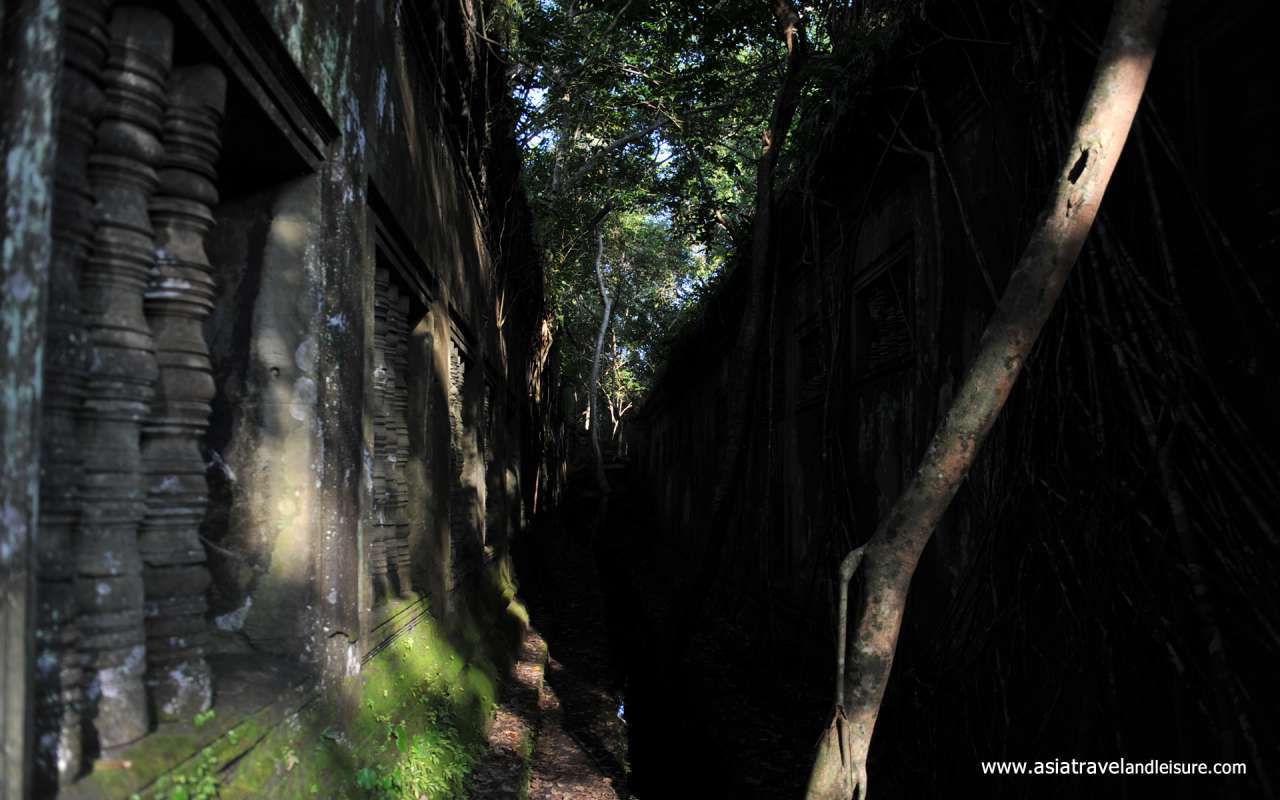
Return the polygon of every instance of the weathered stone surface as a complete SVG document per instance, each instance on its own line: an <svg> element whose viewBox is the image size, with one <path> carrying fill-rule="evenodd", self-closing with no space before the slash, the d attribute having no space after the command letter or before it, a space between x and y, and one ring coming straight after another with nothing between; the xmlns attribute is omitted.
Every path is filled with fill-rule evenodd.
<svg viewBox="0 0 1280 800"><path fill-rule="evenodd" d="M79 287L82 265L92 243L93 198L87 178L87 161L103 99L99 81L107 53L106 0L75 0L65 8L62 92L58 109L58 152L53 210L53 247L45 337L41 473L35 680L35 772L38 791L50 791L74 778L81 768L81 716L83 701L83 663L76 620L75 567L76 529L80 520L80 485L84 474L77 425L84 394L84 374L87 363Z"/></svg>
<svg viewBox="0 0 1280 800"><path fill-rule="evenodd" d="M216 67L202 65L176 71L170 80L164 128L165 153L159 175L161 186L149 205L156 232L156 263L148 283L144 307L155 338L160 377L152 413L143 428L142 453L148 492L148 513L140 529L139 544L144 567L149 688L161 719L181 719L207 709L212 702L210 673L204 655L208 635L204 617L210 577L199 532L209 499L202 445L215 389L202 324L213 308L216 288L203 241L214 221L212 210L218 199L215 183L219 146L219 128L226 98L226 78Z"/></svg>
<svg viewBox="0 0 1280 800"><path fill-rule="evenodd" d="M449 376L448 405L450 428L450 502L449 506L451 553L449 585L450 594L464 585L466 577L479 560L478 498L469 475L474 459L474 429L468 429L465 390L469 363L455 342L449 353Z"/></svg>
<svg viewBox="0 0 1280 800"><path fill-rule="evenodd" d="M410 404L408 415L410 427L410 461L406 469L407 489L411 502L409 507L411 562L414 589L431 597L433 609L447 616L449 568L452 562L449 509L451 472L448 386L450 342L447 313L438 303L428 305L426 315L416 326L410 340L409 357L415 368L409 375Z"/></svg>
<svg viewBox="0 0 1280 800"><path fill-rule="evenodd" d="M496 307L497 234L529 226L514 172L481 197L450 133L457 110L442 103L422 71L445 54L437 22L462 35L467 23L447 9L304 3L286 31L275 14L287 4L259 3L267 21L213 4L118 6L102 0L51 0L18 5L67 14L66 66L57 40L39 86L67 109L91 107L88 61L99 71L101 113L91 120L64 113L59 141L43 129L45 152L58 152L58 234L30 275L55 269L46 327L41 283L20 332L22 352L44 361L50 396L43 424L31 413L31 440L45 440L45 499L38 507L33 474L27 520L43 519L15 541L44 544L39 590L19 586L5 598L40 604L39 661L28 650L5 650L6 700L28 688L25 665L43 670L36 714L49 773L73 775L80 741L118 771L131 743L150 729L149 708L184 725L212 700L220 722L235 709L210 696L203 664L208 655L271 652L340 694L400 626L398 592L439 614L451 615L446 576L452 573L448 380L451 318L462 326L472 375L467 381L458 521L465 573L476 578L486 488L477 443L483 367L505 375L505 355L541 302L537 264L526 251L510 260L530 277L502 331L482 309ZM370 373L374 354L374 271L387 253L393 268L382 299L383 423L375 449ZM183 65L211 57L226 71L226 124L216 136L221 87L183 85L185 73L168 76L171 51ZM369 614L370 539L382 538L382 608ZM36 449L5 434L11 463ZM104 770L59 791L92 793ZM4 736L26 747L23 712ZM47 236L48 224L13 231L1 220L6 235ZM38 399L38 369L17 385ZM167 724L149 742L156 750L171 746ZM75 718L77 690L84 695L82 721ZM463 620L471 599L454 597Z"/></svg>
<svg viewBox="0 0 1280 800"><path fill-rule="evenodd" d="M223 528L209 531L210 540L234 556L238 571L216 589L235 603L213 619L219 629L242 633L254 648L308 662L314 657L315 641L326 636L316 625L316 602L327 604L339 589L313 580L317 551L352 533L349 527L321 527L315 520L323 499L338 489L320 480L325 452L319 440L322 422L319 400L318 330L326 321L317 317L318 276L309 260L318 232L320 200L316 181L308 177L286 182L252 204L256 207L253 247L248 256L260 274L251 280L254 292L237 296L251 298L235 309L222 309L246 328L242 351L221 356L242 362L244 385L230 410L231 433L220 453L227 474L235 475ZM355 487L364 479L359 463L347 464L348 483ZM219 263L220 276L232 268Z"/></svg>
<svg viewBox="0 0 1280 800"><path fill-rule="evenodd" d="M172 23L163 15L149 9L127 6L116 9L110 21L110 49L103 80L106 102L88 167L95 197L93 249L81 279L81 299L90 345L83 419L84 472L81 541L76 558L83 648L89 658L92 717L100 746L110 749L145 735L150 723L144 687L143 586L137 536L147 506L138 433L154 396L158 374L152 335L143 312L143 296L154 261L154 239L147 206L157 184L156 169L164 152L159 138L173 41Z"/></svg>
<svg viewBox="0 0 1280 800"><path fill-rule="evenodd" d="M56 187L57 80L63 56L62 7L56 3L22 0L4 3L0 57L0 165L0 286L4 287L0 310L0 682L0 797L28 797L31 792L31 719L35 702L31 668L38 645L35 636L37 590L41 571L39 546L41 411L43 396L44 331L54 257L52 236Z"/></svg>

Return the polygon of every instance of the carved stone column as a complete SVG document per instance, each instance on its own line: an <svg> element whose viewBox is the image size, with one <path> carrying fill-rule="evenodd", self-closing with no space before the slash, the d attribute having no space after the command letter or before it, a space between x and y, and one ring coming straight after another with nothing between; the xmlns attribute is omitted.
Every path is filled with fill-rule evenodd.
<svg viewBox="0 0 1280 800"><path fill-rule="evenodd" d="M391 438L389 404L389 387L394 384L393 367L388 356L388 317L392 306L390 276L387 270L378 268L375 272L374 314L375 321L374 336L373 402L374 441L372 501L373 509L369 553L374 605L381 604L390 594L390 584L388 546L394 546L394 523L390 519L389 494L393 470L391 455Z"/></svg>
<svg viewBox="0 0 1280 800"><path fill-rule="evenodd" d="M101 748L117 747L144 736L149 722L143 679L146 658L143 622L143 585L137 535L146 507L139 437L141 423L148 412L158 374L151 333L143 311L143 296L154 261L154 244L147 204L157 184L156 168L163 152L159 136L173 39L172 23L158 11L122 6L111 15L109 56L103 78L106 102L88 167L96 203L93 249L81 279L81 300L91 348L82 425L84 453L83 508L77 563L82 645L89 659L90 697L94 724Z"/></svg>
<svg viewBox="0 0 1280 800"><path fill-rule="evenodd" d="M92 242L93 197L88 184L87 161L94 139L94 126L104 99L98 83L107 54L106 0L71 0L65 8L65 40L58 115L58 152L53 209L53 251L45 342L40 503L34 715L35 719L35 780L38 794L51 794L77 776L81 766L83 663L76 620L75 561L76 530L80 520L80 485L83 478L82 456L76 426L84 396L84 374L87 362L79 286L82 266Z"/></svg>
<svg viewBox="0 0 1280 800"><path fill-rule="evenodd" d="M393 466L393 499L395 530L395 570L400 596L408 596L412 590L410 570L407 467L409 456L409 432L407 416L409 400L408 383L408 314L411 304L408 295L401 295L391 310L389 329L392 335L390 353L394 362L394 381L390 407L392 428L394 432L395 460Z"/></svg>
<svg viewBox="0 0 1280 800"><path fill-rule="evenodd" d="M161 719L184 719L211 707L213 682L203 653L207 642L205 594L211 581L199 532L209 500L202 446L216 389L202 325L215 306L215 281L203 243L214 222L211 208L217 204L216 169L220 145L219 129L226 99L226 78L215 66L203 65L175 71L169 83L163 138L165 152L159 174L160 187L149 206L156 233L156 261L145 296L145 312L155 340L159 374L158 393L142 433L142 455L148 490L148 513L140 529L139 546L144 567L148 672L148 683Z"/></svg>

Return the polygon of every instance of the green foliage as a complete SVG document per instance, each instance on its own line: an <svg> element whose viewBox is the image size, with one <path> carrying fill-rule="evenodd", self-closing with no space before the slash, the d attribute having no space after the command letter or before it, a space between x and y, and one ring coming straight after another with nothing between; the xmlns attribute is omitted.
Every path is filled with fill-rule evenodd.
<svg viewBox="0 0 1280 800"><path fill-rule="evenodd" d="M219 779L219 757L214 747L208 747L193 758L191 767L158 778L151 796L159 800L214 800L219 797L220 784Z"/></svg>
<svg viewBox="0 0 1280 800"><path fill-rule="evenodd" d="M602 396L618 410L639 399L652 381L662 351L676 318L692 304L713 275L714 267L705 257L673 235L670 224L639 211L617 213L604 229L605 238L602 271L606 286L615 303L610 337L606 344L601 384ZM563 346L562 361L564 372L582 388L589 373L601 311L601 301L593 265L577 264L575 269L561 269L550 276L548 293L554 304ZM585 402L585 394L580 392L580 409Z"/></svg>
<svg viewBox="0 0 1280 800"><path fill-rule="evenodd" d="M607 349L600 390L613 412L636 402L648 390L664 359L666 343L682 318L693 314L737 247L749 243L758 154L782 75L786 49L768 2L729 3L706 0L504 0L502 25L518 19L518 31L502 34L512 63L513 91L521 112L517 135L525 155L524 181L536 209L536 231L547 265L548 294L557 320L564 376L580 411L585 409L591 359L603 306L594 276L594 236L588 224L608 208L604 222L606 283L617 293L615 339ZM865 12L861 0L796 2L812 46L811 75L793 136L779 167L782 177L799 170L824 137L827 122L854 102L848 88L866 76L920 2L883 3Z"/></svg>
<svg viewBox="0 0 1280 800"><path fill-rule="evenodd" d="M536 209L537 234L547 266L548 293L556 318L564 378L583 410L602 304L594 272L595 241L588 223L607 207L612 211L604 219L606 284L615 296L615 323L599 388L614 412L633 406L652 383L669 333L680 314L688 313L723 265L750 209L758 137L768 113L782 51L767 4L735 4L665 0L659 2L522 0L519 32L508 40L515 78L513 91L522 108L518 136L525 153L524 181Z"/></svg>
<svg viewBox="0 0 1280 800"><path fill-rule="evenodd" d="M524 102L520 138L526 149L527 176L536 199L558 219L551 223L579 223L590 216L561 213L598 209L611 197L619 209L665 212L678 230L702 244L723 247L729 243L713 216L718 209L731 218L745 211L743 197L749 198L756 149L773 94L781 50L767 5L664 0L647 3L526 0L519 44L511 53L517 65L516 97ZM628 134L641 134L604 159L593 159Z"/></svg>
<svg viewBox="0 0 1280 800"><path fill-rule="evenodd" d="M379 800L397 800L401 798L465 798L467 779L479 754L479 748L460 732L447 703L425 691L417 697L421 708L417 710L422 730L409 734L404 719L395 721L388 715L379 715L378 720L384 727L384 739L377 749L380 755L389 757L359 768L354 775L356 788Z"/></svg>

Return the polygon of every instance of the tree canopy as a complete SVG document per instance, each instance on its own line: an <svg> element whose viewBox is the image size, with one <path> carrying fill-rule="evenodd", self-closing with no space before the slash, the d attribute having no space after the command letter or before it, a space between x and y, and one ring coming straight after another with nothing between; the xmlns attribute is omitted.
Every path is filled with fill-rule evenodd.
<svg viewBox="0 0 1280 800"><path fill-rule="evenodd" d="M778 34L778 11L769 2L736 3L725 0L507 0L500 8L511 60L512 90L519 107L518 141L524 152L524 181L536 210L537 235L546 261L548 293L556 320L566 381L584 412L594 336L602 311L593 268L595 241L591 228L598 222L605 236L603 270L617 288L614 328L603 371L606 399L618 409L636 405L658 371L667 343L728 265L735 244L749 241L758 159L774 100L787 69L787 45ZM887 37L909 3L896 4L866 20L854 0L780 4L798 11L814 55L805 68L814 73L846 73ZM801 102L824 106L836 101L827 89L841 81L810 81ZM793 149L800 151L817 136L817 115L801 115Z"/></svg>
<svg viewBox="0 0 1280 800"><path fill-rule="evenodd" d="M722 2L588 2L531 0L508 5L517 23L512 38L514 91L521 113L517 137L525 153L525 184L537 210L538 235L547 265L548 294L556 317L566 383L574 388L579 412L584 410L594 334L602 308L591 263L595 247L591 221L598 220L605 241L602 269L617 306L602 371L603 396L614 415L634 407L653 379L670 334L721 272L750 207L754 157L783 56L767 8Z"/></svg>

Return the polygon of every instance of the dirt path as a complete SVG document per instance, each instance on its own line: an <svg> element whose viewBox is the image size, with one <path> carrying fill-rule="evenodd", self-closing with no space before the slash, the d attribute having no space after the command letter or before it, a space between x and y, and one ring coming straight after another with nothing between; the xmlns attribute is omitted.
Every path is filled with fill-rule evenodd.
<svg viewBox="0 0 1280 800"><path fill-rule="evenodd" d="M528 797L532 800L616 800L619 796L613 787L613 779L604 775L600 767L564 727L563 710L556 694L548 683L544 688L542 707L544 715L543 727L536 742L532 761L533 765ZM554 669L557 665L554 659L549 666Z"/></svg>
<svg viewBox="0 0 1280 800"><path fill-rule="evenodd" d="M517 571L533 623L546 639L551 657L545 680L558 699L558 734L541 738L535 760L537 797L603 797L573 788L576 776L595 771L620 798L779 798L800 796L811 745L829 701L795 678L808 656L755 641L712 609L698 631L686 663L673 675L664 650L675 598L683 580L682 560L663 546L641 495L633 495L620 479L605 521L593 538L598 499L586 490L571 491L557 513L526 534L517 553ZM616 716L620 704L625 701L625 723Z"/></svg>
<svg viewBox="0 0 1280 800"><path fill-rule="evenodd" d="M543 709L549 721L536 745L530 797L603 797L624 796L628 775L626 724L617 716L619 693L624 683L623 665L611 660L608 645L610 632L589 536L589 519L584 526L576 507L547 520L528 533L519 567L521 594L529 606L533 622L549 643L550 655L546 673ZM609 794L562 794L587 770L599 775Z"/></svg>
<svg viewBox="0 0 1280 800"><path fill-rule="evenodd" d="M474 800L514 800L525 797L535 800L559 800L571 798L586 800L617 800L612 780L565 727L563 708L548 676L564 669L548 652L546 643L534 629L526 633L520 656L503 688L502 696L488 738L488 750L473 776L471 795Z"/></svg>

